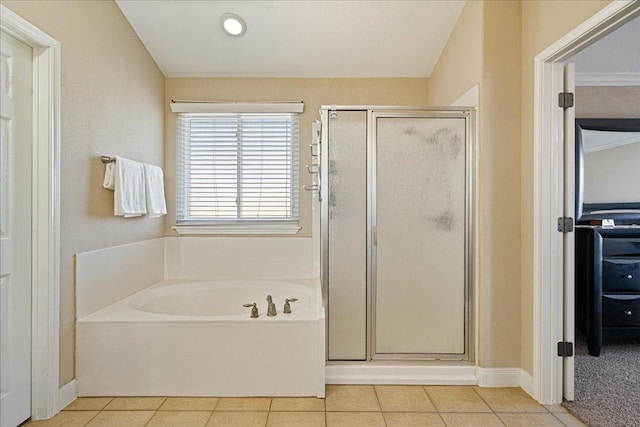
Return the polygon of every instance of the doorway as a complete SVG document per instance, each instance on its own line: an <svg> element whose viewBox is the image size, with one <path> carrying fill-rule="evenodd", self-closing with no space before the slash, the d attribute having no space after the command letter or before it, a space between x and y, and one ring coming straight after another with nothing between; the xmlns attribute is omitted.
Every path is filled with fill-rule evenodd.
<svg viewBox="0 0 640 427"><path fill-rule="evenodd" d="M30 417L35 420L50 418L75 397L75 392L63 393L58 384L59 354L59 241L60 183L60 130L61 54L60 43L4 6L0 4L0 30L30 48L32 52L32 98L33 113L30 117L31 138L30 177L32 212L26 218L31 228L31 248L30 341L31 349L27 359L29 364L31 386L30 397Z"/></svg>
<svg viewBox="0 0 640 427"><path fill-rule="evenodd" d="M0 116L0 426L15 426L30 418L31 412L31 300L32 281L31 276L32 254L31 244L32 190L32 119L33 115L32 98L32 48L3 32L0 35L0 95L1 99Z"/></svg>
<svg viewBox="0 0 640 427"><path fill-rule="evenodd" d="M558 220L566 215L565 205L573 203L572 194L567 198L571 203L567 203L565 181L572 171L566 164L567 141L573 138L564 139L566 122L564 110L558 107L558 94L564 92L564 62L583 49L640 15L640 5L636 2L616 2L606 7L592 18L535 57L536 90L535 95L534 144L534 177L537 187L534 197L534 235L538 236L534 242L534 382L533 395L542 403L561 403L564 397L573 398L573 374L572 363L565 363L566 358L559 357L559 343L567 342L565 333L573 330L574 314L564 308L573 306L573 296L569 288L573 288L573 281L565 281L564 275L571 262L562 256L567 233L559 233Z"/></svg>

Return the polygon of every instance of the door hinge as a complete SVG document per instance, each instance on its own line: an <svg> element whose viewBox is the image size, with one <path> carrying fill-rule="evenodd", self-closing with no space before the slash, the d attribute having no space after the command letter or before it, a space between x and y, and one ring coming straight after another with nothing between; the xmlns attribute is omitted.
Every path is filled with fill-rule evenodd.
<svg viewBox="0 0 640 427"><path fill-rule="evenodd" d="M573 343L571 342L558 342L558 356L561 357L572 357L574 354Z"/></svg>
<svg viewBox="0 0 640 427"><path fill-rule="evenodd" d="M559 217L558 220L558 230L559 232L566 233L573 232L574 228L574 222L573 218L569 217Z"/></svg>
<svg viewBox="0 0 640 427"><path fill-rule="evenodd" d="M569 108L574 106L574 93L568 92L560 92L558 98L559 107L564 109Z"/></svg>

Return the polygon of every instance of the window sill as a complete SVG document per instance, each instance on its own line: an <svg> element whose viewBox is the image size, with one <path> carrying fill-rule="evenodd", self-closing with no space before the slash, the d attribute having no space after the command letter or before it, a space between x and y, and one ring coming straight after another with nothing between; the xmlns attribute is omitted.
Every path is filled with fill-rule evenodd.
<svg viewBox="0 0 640 427"><path fill-rule="evenodd" d="M295 235L302 228L297 224L252 224L248 225L238 224L228 225L177 225L172 227L179 235Z"/></svg>

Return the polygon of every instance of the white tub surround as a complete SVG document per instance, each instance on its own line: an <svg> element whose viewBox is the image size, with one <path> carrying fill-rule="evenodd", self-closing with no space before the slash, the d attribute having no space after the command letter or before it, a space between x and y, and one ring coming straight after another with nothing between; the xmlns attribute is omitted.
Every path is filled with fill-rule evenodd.
<svg viewBox="0 0 640 427"><path fill-rule="evenodd" d="M77 254L76 259L76 318L81 319L94 312L148 287L164 279L164 238L158 238L139 242Z"/></svg>
<svg viewBox="0 0 640 427"><path fill-rule="evenodd" d="M214 279L271 279L294 278L315 278L319 276L313 272L313 249L312 238L265 237L165 237L165 279L209 280Z"/></svg>
<svg viewBox="0 0 640 427"><path fill-rule="evenodd" d="M77 269L76 376L79 396L151 396L155 395L210 396L324 396L325 340L325 320L320 281L313 273L312 238L219 238L181 237L156 239L77 255ZM275 317L267 317L266 295L271 295L278 311ZM285 298L299 298L292 305L292 314L282 314ZM241 305L256 302L259 309L260 318L250 318L250 309Z"/></svg>

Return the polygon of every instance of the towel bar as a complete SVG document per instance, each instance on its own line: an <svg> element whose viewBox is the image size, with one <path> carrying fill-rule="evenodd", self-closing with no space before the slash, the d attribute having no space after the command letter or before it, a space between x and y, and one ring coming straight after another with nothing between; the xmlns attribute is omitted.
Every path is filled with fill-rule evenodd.
<svg viewBox="0 0 640 427"><path fill-rule="evenodd" d="M102 162L102 163L106 164L115 162L117 160L113 157L105 156L101 156L100 158Z"/></svg>

